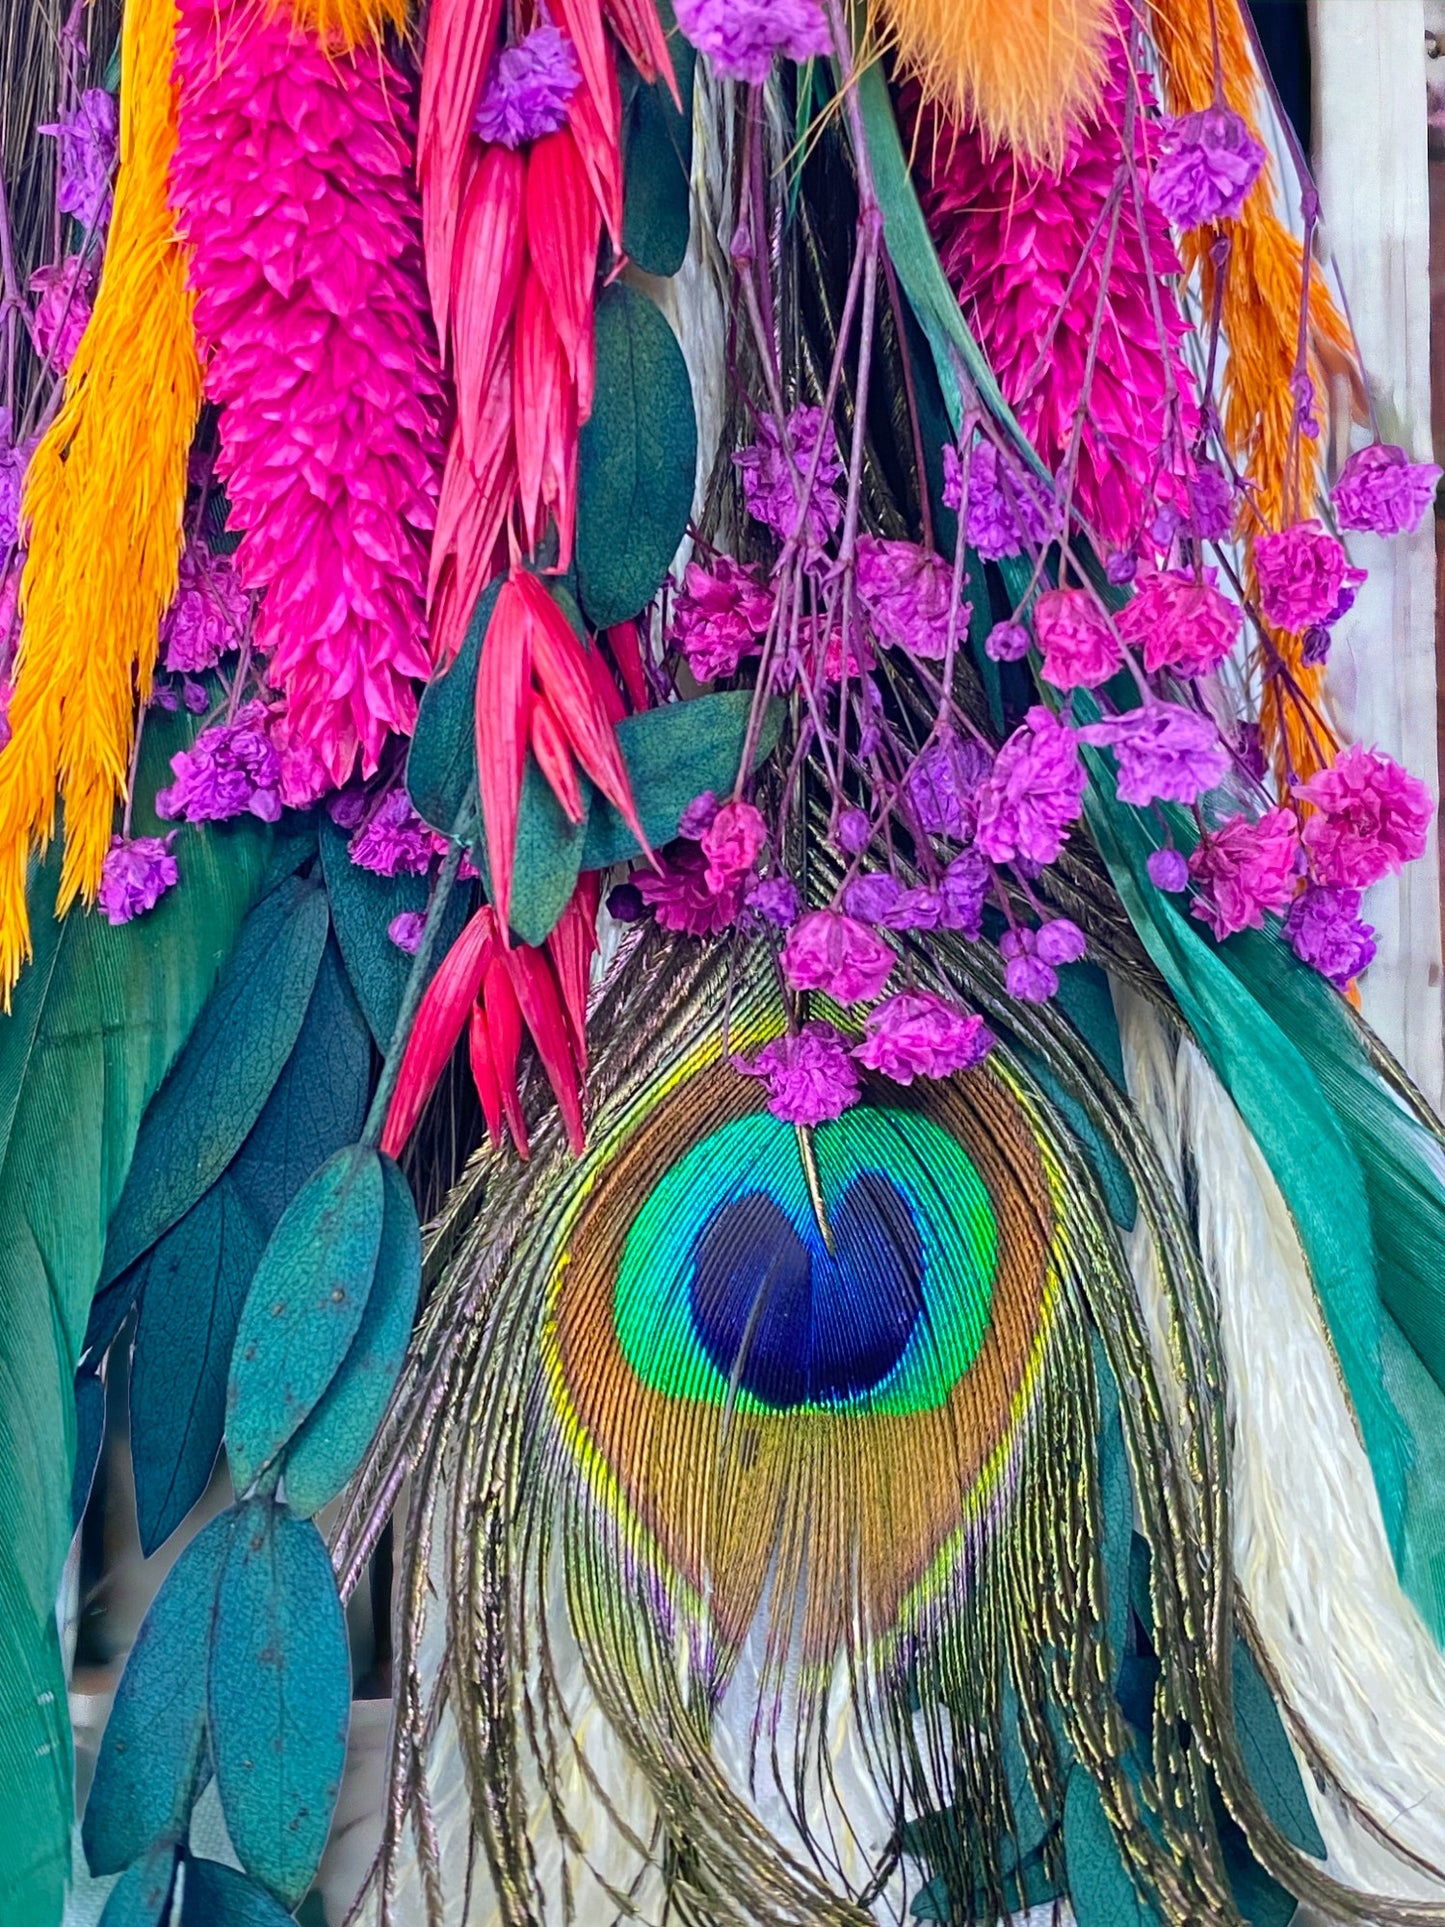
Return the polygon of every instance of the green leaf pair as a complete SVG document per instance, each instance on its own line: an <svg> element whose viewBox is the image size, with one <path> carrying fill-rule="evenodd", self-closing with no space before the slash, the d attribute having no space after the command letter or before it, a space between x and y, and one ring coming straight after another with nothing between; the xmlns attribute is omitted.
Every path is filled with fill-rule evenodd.
<svg viewBox="0 0 1445 1927"><path fill-rule="evenodd" d="M104 1734L83 1826L83 1843L93 1875L132 1869L111 1899L126 1894L116 1921L130 1927L161 1918L139 1910L161 1885L156 1870L182 1844L195 1801L214 1766L228 1832L243 1867L289 1910L302 1899L319 1865L340 1785L350 1704L350 1663L343 1615L326 1548L314 1526L266 1496L227 1511L198 1533L167 1577L140 1628ZM269 1917L259 1897L228 1871L225 1877L188 1862L183 1923L226 1921L262 1927Z"/></svg>

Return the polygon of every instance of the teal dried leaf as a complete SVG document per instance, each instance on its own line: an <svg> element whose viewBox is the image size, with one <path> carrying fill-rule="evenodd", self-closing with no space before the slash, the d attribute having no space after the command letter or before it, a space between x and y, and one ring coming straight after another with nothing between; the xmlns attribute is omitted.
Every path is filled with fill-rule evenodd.
<svg viewBox="0 0 1445 1927"><path fill-rule="evenodd" d="M589 620L598 630L635 616L655 596L686 530L693 499L697 453L696 423L687 366L673 332L655 305L636 289L620 281L603 291L596 306L596 391L592 415L580 434L576 554L580 601Z"/></svg>
<svg viewBox="0 0 1445 1927"><path fill-rule="evenodd" d="M73 1530L79 1529L91 1491L103 1441L106 1398L104 1383L97 1370L82 1368L75 1376L76 1432L76 1452L72 1482L71 1515Z"/></svg>
<svg viewBox="0 0 1445 1927"><path fill-rule="evenodd" d="M140 1628L120 1680L102 1740L83 1821L82 1839L91 1874L98 1876L117 1872L146 1852L152 1841L182 1837L203 1778L206 1749L206 1674L218 1580L236 1519L229 1511L209 1523L184 1550L158 1592Z"/></svg>
<svg viewBox="0 0 1445 1927"><path fill-rule="evenodd" d="M357 1334L335 1378L286 1451L284 1476L287 1503L298 1516L309 1517L343 1488L379 1425L405 1355L415 1317L421 1279L421 1233L411 1192L397 1165L383 1157L384 1215L382 1237L373 1284Z"/></svg>
<svg viewBox="0 0 1445 1927"><path fill-rule="evenodd" d="M1276 1703L1245 1640L1235 1637L1231 1666L1236 1728L1246 1771L1270 1819L1292 1846L1304 1853L1322 1859L1326 1849L1306 1794L1299 1768Z"/></svg>
<svg viewBox="0 0 1445 1927"><path fill-rule="evenodd" d="M129 1869L112 1890L100 1918L99 1927L159 1927L167 1912L175 1879L177 1856L174 1844L159 1843Z"/></svg>
<svg viewBox="0 0 1445 1927"><path fill-rule="evenodd" d="M752 697L748 690L708 694L629 717L617 725L617 736L628 770L642 823L654 850L675 837L682 812L704 789L723 794L732 788L741 758ZM583 869L602 869L640 854L640 847L618 812L600 796L594 802L582 855ZM769 704L757 749L758 762L771 753L781 729L785 706L777 700Z"/></svg>
<svg viewBox="0 0 1445 1927"><path fill-rule="evenodd" d="M348 836L325 819L319 827L322 868L330 905L332 925L350 982L376 1044L384 1053L391 1043L413 959L388 937L389 924L400 913L426 911L430 893L428 878L409 875L386 878L352 864L348 852ZM443 928L436 957L443 957L468 916L471 893L464 886L453 889L443 914Z"/></svg>
<svg viewBox="0 0 1445 1927"><path fill-rule="evenodd" d="M623 249L645 273L670 277L681 268L689 239L695 51L676 31L668 39L682 105L680 113L664 83L635 84L625 104L622 133L624 165Z"/></svg>
<svg viewBox="0 0 1445 1927"><path fill-rule="evenodd" d="M224 1424L227 1376L236 1326L265 1238L227 1173L147 1255L130 1382L131 1449L141 1545L147 1556L170 1535L205 1489L219 1448Z"/></svg>
<svg viewBox="0 0 1445 1927"><path fill-rule="evenodd" d="M288 877L248 917L232 955L188 1043L144 1118L126 1185L109 1228L104 1281L115 1279L186 1213L229 1164L256 1121L295 1044L317 976L329 922L325 893L316 884Z"/></svg>
<svg viewBox="0 0 1445 1927"><path fill-rule="evenodd" d="M510 927L524 944L539 946L557 922L576 887L588 832L588 815L575 825L569 821L530 752L527 757L519 813L509 914ZM578 771L585 805L596 794L588 779Z"/></svg>
<svg viewBox="0 0 1445 1927"><path fill-rule="evenodd" d="M1299 1907L1295 1897L1270 1876L1255 1858L1243 1832L1226 1809L1215 1788L1211 1786L1211 1804L1226 1874L1239 1913L1249 1927L1287 1927Z"/></svg>
<svg viewBox="0 0 1445 1927"><path fill-rule="evenodd" d="M186 1868L180 1927L292 1927L293 1917L267 1891L230 1866L209 1859L188 1858Z"/></svg>
<svg viewBox="0 0 1445 1927"><path fill-rule="evenodd" d="M1160 1918L1155 1908L1141 1898L1119 1850L1095 1784L1085 1769L1077 1766L1071 1771L1065 1796L1063 1830L1068 1893L1078 1927L1157 1927Z"/></svg>
<svg viewBox="0 0 1445 1927"><path fill-rule="evenodd" d="M244 1868L289 1909L305 1895L320 1862L340 1786L350 1705L350 1662L343 1614L327 1550L315 1527L267 1499L253 1499L240 1510L217 1591L208 1691L212 1751L222 1808L233 1846Z"/></svg>
<svg viewBox="0 0 1445 1927"><path fill-rule="evenodd" d="M245 1492L297 1430L329 1386L358 1329L372 1285L382 1233L384 1189L379 1155L368 1146L350 1146L334 1155L305 1185L279 1222L259 1261L237 1330L227 1394L226 1439L236 1490Z"/></svg>
<svg viewBox="0 0 1445 1927"><path fill-rule="evenodd" d="M475 740L475 688L482 644L504 578L498 577L478 597L461 649L447 671L430 682L422 695L406 768L407 789L415 809L432 828L449 836L465 812L478 809Z"/></svg>

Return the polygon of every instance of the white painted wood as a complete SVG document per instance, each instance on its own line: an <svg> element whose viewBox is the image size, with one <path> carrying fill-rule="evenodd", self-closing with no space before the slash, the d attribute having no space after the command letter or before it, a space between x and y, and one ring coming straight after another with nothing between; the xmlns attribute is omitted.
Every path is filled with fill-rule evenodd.
<svg viewBox="0 0 1445 1927"><path fill-rule="evenodd" d="M1429 222L1424 44L1425 0L1311 0L1315 73L1316 165L1328 242L1343 279L1384 437L1403 444L1416 459L1430 459ZM1332 711L1349 739L1375 743L1439 791L1436 725L1434 518L1413 535L1388 543L1367 536L1349 539L1353 559L1371 572L1355 608L1337 629L1327 686ZM1439 868L1436 842L1421 861L1370 891L1365 911L1378 930L1379 955L1361 983L1364 1015L1435 1106L1445 1101Z"/></svg>

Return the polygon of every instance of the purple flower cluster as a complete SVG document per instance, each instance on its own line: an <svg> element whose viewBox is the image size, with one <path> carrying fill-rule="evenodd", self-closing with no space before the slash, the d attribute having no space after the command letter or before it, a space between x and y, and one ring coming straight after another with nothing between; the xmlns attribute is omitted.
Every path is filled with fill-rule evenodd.
<svg viewBox="0 0 1445 1927"><path fill-rule="evenodd" d="M371 814L349 843L350 860L357 866L383 876L426 873L436 852L436 837L416 813L404 788L396 787L385 792Z"/></svg>
<svg viewBox="0 0 1445 1927"><path fill-rule="evenodd" d="M178 589L161 629L161 656L167 670L174 674L199 674L215 666L223 655L240 644L249 614L250 601L228 557L212 553L204 543L191 543L180 557Z"/></svg>
<svg viewBox="0 0 1445 1927"><path fill-rule="evenodd" d="M785 542L802 531L806 548L820 550L841 521L843 505L837 490L844 473L831 423L825 423L821 408L800 405L789 414L785 430L771 414L760 418L756 443L732 457L741 478L748 514ZM803 493L817 453L815 483L803 510ZM737 11L733 0L725 0L729 11Z"/></svg>
<svg viewBox="0 0 1445 1927"><path fill-rule="evenodd" d="M183 819L190 822L225 820L246 813L268 822L278 821L282 809L280 756L269 734L267 706L257 699L241 705L233 719L200 732L190 750L172 757L173 784L156 795L156 812L163 820Z"/></svg>
<svg viewBox="0 0 1445 1927"><path fill-rule="evenodd" d="M115 835L103 862L96 903L111 925L120 926L153 909L163 894L178 882L178 865L171 849L174 832L164 837L141 836L132 838Z"/></svg>
<svg viewBox="0 0 1445 1927"><path fill-rule="evenodd" d="M514 149L560 129L566 122L569 105L581 82L581 71L572 41L556 27L545 22L497 55L487 79L473 120L474 132L484 140Z"/></svg>
<svg viewBox="0 0 1445 1927"><path fill-rule="evenodd" d="M1180 229L1239 216L1245 197L1263 170L1267 153L1240 115L1219 104L1167 121L1160 135L1149 185L1150 199Z"/></svg>
<svg viewBox="0 0 1445 1927"><path fill-rule="evenodd" d="M767 80L774 57L780 54L796 62L828 55L833 44L820 0L677 0L676 24L689 42L711 61L719 76L759 86Z"/></svg>
<svg viewBox="0 0 1445 1927"><path fill-rule="evenodd" d="M111 179L117 153L120 111L115 97L102 89L83 90L73 110L58 123L42 126L37 131L58 140L58 176L56 202L59 211L70 215L87 234L101 231L108 218L111 201Z"/></svg>

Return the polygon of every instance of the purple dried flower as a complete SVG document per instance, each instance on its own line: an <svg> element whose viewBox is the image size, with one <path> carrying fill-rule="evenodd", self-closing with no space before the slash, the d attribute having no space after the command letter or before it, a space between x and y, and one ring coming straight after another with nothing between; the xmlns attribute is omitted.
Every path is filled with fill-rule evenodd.
<svg viewBox="0 0 1445 1927"><path fill-rule="evenodd" d="M1309 667L1322 667L1328 660L1331 648L1331 631L1323 625L1317 624L1306 629L1301 639L1300 659L1303 665Z"/></svg>
<svg viewBox="0 0 1445 1927"><path fill-rule="evenodd" d="M60 212L70 214L86 232L98 232L108 218L111 198L111 176L117 153L119 122L118 103L113 95L100 88L83 90L74 109L58 123L38 127L37 131L58 140L58 166L57 205Z"/></svg>
<svg viewBox="0 0 1445 1927"><path fill-rule="evenodd" d="M1048 539L1057 520L1054 504L1045 484L1002 455L992 442L979 439L973 448L968 475L967 543L986 561L1018 555L1027 545L1038 547ZM963 506L963 463L955 447L946 444L943 453L943 501L956 512Z"/></svg>
<svg viewBox="0 0 1445 1927"><path fill-rule="evenodd" d="M1163 123L1148 189L1151 200L1177 227L1185 228L1238 215L1246 196L1265 164L1266 152L1240 115L1221 105L1212 106Z"/></svg>
<svg viewBox="0 0 1445 1927"><path fill-rule="evenodd" d="M180 817L192 822L224 820L247 812L266 822L277 822L281 813L281 759L268 731L268 713L263 702L256 699L241 706L233 719L200 732L191 748L172 757L173 784L156 796L156 811L165 821Z"/></svg>
<svg viewBox="0 0 1445 1927"><path fill-rule="evenodd" d="M1165 892L1176 893L1183 891L1188 884L1188 868L1186 858L1172 846L1152 851L1146 861L1147 872L1155 887Z"/></svg>
<svg viewBox="0 0 1445 1927"><path fill-rule="evenodd" d="M435 847L432 833L415 811L405 790L397 786L385 793L364 827L353 836L349 846L350 860L359 867L383 876L393 877L404 874L424 874L430 866Z"/></svg>
<svg viewBox="0 0 1445 1927"><path fill-rule="evenodd" d="M720 76L757 85L766 81L776 53L799 62L831 52L831 35L819 0L678 0L675 19L684 36L709 59Z"/></svg>
<svg viewBox="0 0 1445 1927"><path fill-rule="evenodd" d="M1021 661L1027 656L1031 645L1031 638L1024 624L1010 619L996 624L989 631L984 644L985 652L990 659L999 662Z"/></svg>
<svg viewBox="0 0 1445 1927"><path fill-rule="evenodd" d="M768 1111L787 1122L812 1126L840 1116L860 1097L860 1079L845 1042L834 1026L816 1020L805 1025L799 1034L779 1036L763 1048L744 1072L766 1079L769 1091Z"/></svg>
<svg viewBox="0 0 1445 1927"><path fill-rule="evenodd" d="M241 640L249 613L249 597L228 557L213 554L203 543L192 543L180 558L178 588L161 627L162 656L166 669L173 673L197 674L212 667Z"/></svg>
<svg viewBox="0 0 1445 1927"><path fill-rule="evenodd" d="M402 911L389 922L387 934L392 943L408 955L414 955L420 946L426 923L426 913L418 911Z"/></svg>
<svg viewBox="0 0 1445 1927"><path fill-rule="evenodd" d="M981 935L983 906L994 881L992 867L979 850L971 847L961 852L946 868L939 889L941 927L961 932L969 941L977 941Z"/></svg>
<svg viewBox="0 0 1445 1927"><path fill-rule="evenodd" d="M645 915L647 906L641 891L635 882L628 881L618 885L611 890L606 900L607 911L617 922L628 923L638 922Z"/></svg>
<svg viewBox="0 0 1445 1927"><path fill-rule="evenodd" d="M818 551L841 520L843 505L836 489L844 474L831 422L825 422L821 408L799 406L788 415L787 432L793 461L784 453L782 429L771 414L760 418L756 443L732 457L741 476L748 513L784 541L799 532L799 500L821 436L823 444L804 530L807 546ZM723 0L730 11L737 11L736 0Z"/></svg>
<svg viewBox="0 0 1445 1927"><path fill-rule="evenodd" d="M714 894L733 890L748 878L767 842L767 825L755 806L744 801L729 801L718 808L700 840L706 862L705 881Z"/></svg>
<svg viewBox="0 0 1445 1927"><path fill-rule="evenodd" d="M679 820L678 835L690 841L699 842L718 814L719 803L714 791L706 790L693 799L683 811Z"/></svg>
<svg viewBox="0 0 1445 1927"><path fill-rule="evenodd" d="M919 827L926 833L965 842L973 836L977 821L979 792L992 767L992 758L983 745L972 739L961 740L950 733L926 749L906 774L905 788Z"/></svg>
<svg viewBox="0 0 1445 1927"><path fill-rule="evenodd" d="M1141 808L1156 800L1192 802L1224 778L1230 758L1210 719L1181 705L1155 700L1146 706L1079 729L1080 739L1093 745L1113 747L1118 760L1117 792L1120 800Z"/></svg>
<svg viewBox="0 0 1445 1927"><path fill-rule="evenodd" d="M1059 981L1056 969L1039 951L1038 932L1025 926L1015 926L1006 931L1000 939L999 949L1006 962L1005 982L1008 993L1022 1002L1046 1003L1057 993Z"/></svg>
<svg viewBox="0 0 1445 1927"><path fill-rule="evenodd" d="M359 786L350 786L335 793L328 798L326 806L328 816L337 828L349 832L359 829L365 819L369 806L369 799L365 790Z"/></svg>
<svg viewBox="0 0 1445 1927"><path fill-rule="evenodd" d="M915 1077L942 1078L972 1069L982 1062L995 1041L981 1018L928 991L906 991L893 996L871 1009L865 1019L865 1039L852 1053L859 1062L902 1085L910 1085Z"/></svg>
<svg viewBox="0 0 1445 1927"><path fill-rule="evenodd" d="M96 269L78 254L71 254L58 264L41 268L30 277L29 288L38 298L29 324L35 349L56 373L64 373L70 366L88 322L95 290Z"/></svg>
<svg viewBox="0 0 1445 1927"><path fill-rule="evenodd" d="M1134 580L1138 572L1138 558L1131 551L1115 550L1108 557L1105 567L1106 578L1113 586L1126 586Z"/></svg>
<svg viewBox="0 0 1445 1927"><path fill-rule="evenodd" d="M1367 572L1350 566L1342 545L1314 519L1259 537L1255 545L1255 564L1259 584L1261 608L1267 620L1287 632L1298 633L1315 624L1331 624L1348 610Z"/></svg>
<svg viewBox="0 0 1445 1927"><path fill-rule="evenodd" d="M866 849L871 838L871 825L867 813L861 809L851 808L841 812L838 819L834 839L839 850L848 855L859 855Z"/></svg>
<svg viewBox="0 0 1445 1927"><path fill-rule="evenodd" d="M942 558L911 542L889 541L865 533L857 543L856 591L879 642L927 659L940 659L946 654L953 591L952 568ZM959 605L958 625L965 628L970 611L967 604Z"/></svg>
<svg viewBox="0 0 1445 1927"><path fill-rule="evenodd" d="M0 552L9 551L18 543L19 517L24 475L36 443L36 437L18 445L12 440L13 428L11 410L0 406Z"/></svg>
<svg viewBox="0 0 1445 1927"><path fill-rule="evenodd" d="M1021 857L1042 866L1056 860L1067 838L1068 828L1080 814L1086 781L1074 730L1042 706L1034 706L1000 751L992 773L980 791L977 845L995 863L1010 862Z"/></svg>
<svg viewBox="0 0 1445 1927"><path fill-rule="evenodd" d="M1040 925L1035 933L1035 954L1048 965L1057 967L1079 961L1086 954L1087 944L1084 932L1068 918L1056 918Z"/></svg>
<svg viewBox="0 0 1445 1927"><path fill-rule="evenodd" d="M581 82L581 71L572 41L556 27L545 21L516 44L502 50L489 73L472 125L481 139L514 148L557 131L566 123L568 106Z"/></svg>
<svg viewBox="0 0 1445 1927"><path fill-rule="evenodd" d="M1194 530L1200 540L1216 542L1227 539L1232 530L1234 513L1234 490L1228 478L1215 466L1205 463L1197 466L1188 478L1187 485L1193 516Z"/></svg>
<svg viewBox="0 0 1445 1927"><path fill-rule="evenodd" d="M1402 448L1377 443L1356 452L1347 460L1331 494L1340 528L1392 537L1415 529L1432 502L1442 471L1432 463L1414 464Z"/></svg>
<svg viewBox="0 0 1445 1927"><path fill-rule="evenodd" d="M813 911L801 918L792 930L782 954L783 973L791 989L818 989L844 1005L871 1000L879 996L896 962L894 951L858 919L831 911Z"/></svg>
<svg viewBox="0 0 1445 1927"><path fill-rule="evenodd" d="M796 886L790 878L782 875L755 881L748 890L746 897L746 907L765 921L779 928L788 929L797 921L801 908L800 896Z"/></svg>
<svg viewBox="0 0 1445 1927"><path fill-rule="evenodd" d="M1376 951L1373 928L1359 918L1360 891L1348 888L1333 888L1310 884L1291 903L1283 925L1284 933L1297 955L1342 990L1371 963Z"/></svg>
<svg viewBox="0 0 1445 1927"><path fill-rule="evenodd" d="M636 880L640 896L663 928L692 936L711 936L727 928L735 921L743 905L742 879L736 879L720 892L709 888L706 877L706 861L698 845L681 840L672 847L660 873L641 871Z"/></svg>
<svg viewBox="0 0 1445 1927"><path fill-rule="evenodd" d="M771 589L759 584L753 574L730 558L720 555L709 570L692 561L685 567L683 584L674 604L670 634L683 653L694 676L702 683L735 674L744 655L755 654L772 618L774 599Z"/></svg>
<svg viewBox="0 0 1445 1927"><path fill-rule="evenodd" d="M111 925L120 926L153 909L161 896L178 882L178 866L170 847L174 833L163 837L141 836L128 839L116 834L103 861L97 904Z"/></svg>
<svg viewBox="0 0 1445 1927"><path fill-rule="evenodd" d="M886 920L902 893L902 887L896 877L886 871L859 875L851 880L844 891L843 904L848 915L864 923L881 924Z"/></svg>

